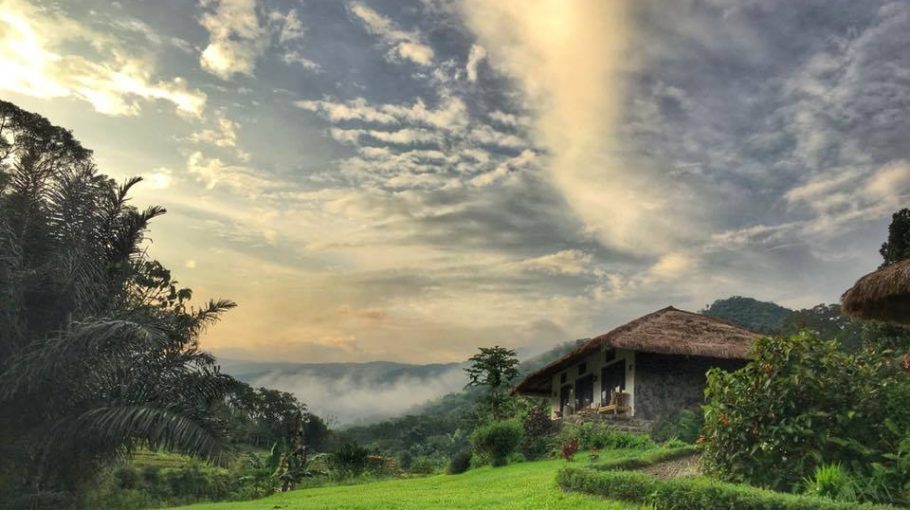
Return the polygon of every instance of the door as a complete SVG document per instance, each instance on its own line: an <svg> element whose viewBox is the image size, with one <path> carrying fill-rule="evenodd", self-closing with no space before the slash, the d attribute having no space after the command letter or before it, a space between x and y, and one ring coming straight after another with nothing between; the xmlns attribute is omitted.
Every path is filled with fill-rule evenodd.
<svg viewBox="0 0 910 510"><path fill-rule="evenodd" d="M624 359L608 365L602 368L601 373L601 402L604 404L609 404L613 393L617 387L621 390L625 390L625 375L626 369Z"/></svg>
<svg viewBox="0 0 910 510"><path fill-rule="evenodd" d="M593 374L589 374L589 375L576 379L575 389L576 401L576 411L589 407L593 400L594 391L593 387L594 379Z"/></svg>
<svg viewBox="0 0 910 510"><path fill-rule="evenodd" d="M569 405L570 401L571 389L571 385L565 385L560 388L560 404L559 409L561 414L565 417L565 408Z"/></svg>

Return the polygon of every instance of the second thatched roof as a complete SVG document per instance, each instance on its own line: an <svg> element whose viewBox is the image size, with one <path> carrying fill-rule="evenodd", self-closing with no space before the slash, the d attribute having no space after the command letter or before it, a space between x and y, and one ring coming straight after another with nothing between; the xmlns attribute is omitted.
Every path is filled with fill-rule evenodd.
<svg viewBox="0 0 910 510"><path fill-rule="evenodd" d="M652 353L732 359L746 359L754 342L761 335L726 321L703 315L668 307L639 318L591 340L525 378L513 389L513 393L530 394L549 394L553 375L603 347L624 349Z"/></svg>
<svg viewBox="0 0 910 510"><path fill-rule="evenodd" d="M890 265L861 277L854 286L844 293L841 299L843 311L851 317L861 319L872 319L903 323L910 323L910 258Z"/></svg>

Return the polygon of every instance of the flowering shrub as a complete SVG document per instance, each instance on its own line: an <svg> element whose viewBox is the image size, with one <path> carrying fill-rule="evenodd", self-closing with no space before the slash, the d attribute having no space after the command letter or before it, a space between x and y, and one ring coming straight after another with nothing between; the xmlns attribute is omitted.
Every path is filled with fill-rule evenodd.
<svg viewBox="0 0 910 510"><path fill-rule="evenodd" d="M578 438L573 437L561 445L561 453L564 459L570 462L578 451L579 447Z"/></svg>

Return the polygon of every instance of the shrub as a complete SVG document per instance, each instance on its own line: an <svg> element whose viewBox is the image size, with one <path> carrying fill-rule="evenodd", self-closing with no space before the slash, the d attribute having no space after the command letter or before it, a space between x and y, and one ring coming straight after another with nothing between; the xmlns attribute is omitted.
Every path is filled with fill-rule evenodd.
<svg viewBox="0 0 910 510"><path fill-rule="evenodd" d="M615 471L599 472L588 469L566 467L557 473L557 484L564 489L649 505L654 510L834 510L893 510L893 507L841 502L810 496L799 496L701 478L692 480L686 478L662 480L643 473L631 471Z"/></svg>
<svg viewBox="0 0 910 510"><path fill-rule="evenodd" d="M549 414L548 410L538 406L529 409L522 422L524 437L521 446L522 451L527 458L538 458L546 454L548 447L548 443L554 432L554 426Z"/></svg>
<svg viewBox="0 0 910 510"><path fill-rule="evenodd" d="M643 434L633 434L620 431L606 424L597 422L586 422L579 424L565 424L557 437L559 445L564 445L573 438L577 440L579 449L583 450L600 449L645 449L655 447L656 443L649 437Z"/></svg>
<svg viewBox="0 0 910 510"><path fill-rule="evenodd" d="M702 427L704 423L704 415L700 409L685 409L657 422L651 432L651 438L657 442L664 442L673 439L677 439L686 443L694 444L700 435Z"/></svg>
<svg viewBox="0 0 910 510"><path fill-rule="evenodd" d="M577 452L579 448L579 443L577 438L573 437L563 443L560 449L560 452L563 458L567 461L571 461Z"/></svg>
<svg viewBox="0 0 910 510"><path fill-rule="evenodd" d="M458 474L466 472L469 469L472 456L472 452L469 450L464 450L457 453L451 458L446 470L447 474Z"/></svg>
<svg viewBox="0 0 910 510"><path fill-rule="evenodd" d="M784 338L761 338L753 347L753 360L742 369L731 373L715 369L709 372L706 393L704 466L708 472L727 480L788 491L800 488L819 465L838 463L856 475L869 476L876 465L896 467L896 460L892 456L906 427L894 424L910 422L910 409L904 406L910 399L903 397L910 381L900 378L882 356L867 352L853 354L842 352L835 341L823 341L808 331ZM890 481L893 494L901 482L899 475ZM905 404L893 405L896 400Z"/></svg>
<svg viewBox="0 0 910 510"><path fill-rule="evenodd" d="M522 439L522 425L515 420L506 420L504 421L496 421L477 427L471 437L471 442L476 453L483 458L490 461L496 467L507 463L508 456L516 450Z"/></svg>
<svg viewBox="0 0 910 510"><path fill-rule="evenodd" d="M433 474L439 469L439 463L430 457L423 456L415 458L409 471L416 474Z"/></svg>
<svg viewBox="0 0 910 510"><path fill-rule="evenodd" d="M341 444L332 456L332 466L340 476L357 476L363 473L367 465L368 457L369 453L367 449L362 447L354 441L349 441Z"/></svg>

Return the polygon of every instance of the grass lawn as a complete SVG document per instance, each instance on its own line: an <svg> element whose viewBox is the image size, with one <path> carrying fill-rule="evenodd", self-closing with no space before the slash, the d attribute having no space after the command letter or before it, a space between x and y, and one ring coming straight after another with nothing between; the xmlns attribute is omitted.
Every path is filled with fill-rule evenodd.
<svg viewBox="0 0 910 510"><path fill-rule="evenodd" d="M244 502L218 502L179 507L188 510L269 510L324 509L328 510L383 509L409 510L436 509L454 510L465 509L515 509L632 510L640 507L626 503L609 502L597 497L565 493L556 486L555 477L557 470L566 464L562 459L515 464L497 468L485 467L471 470L461 475L439 475L421 478L381 481L356 485L310 488L272 496L264 499Z"/></svg>

